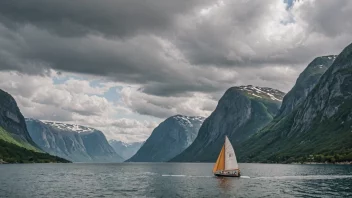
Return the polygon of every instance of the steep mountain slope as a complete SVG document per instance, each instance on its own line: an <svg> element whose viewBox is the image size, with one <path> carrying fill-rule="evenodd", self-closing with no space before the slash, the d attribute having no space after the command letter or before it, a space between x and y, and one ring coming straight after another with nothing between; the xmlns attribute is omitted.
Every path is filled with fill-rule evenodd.
<svg viewBox="0 0 352 198"><path fill-rule="evenodd" d="M37 152L36 148L28 144L23 143L22 141L18 140L11 136L11 134L2 128L0 126L0 164L5 163L43 163L56 162L54 163L61 162L66 163L70 161L68 161L59 157L53 156L46 153L41 152Z"/></svg>
<svg viewBox="0 0 352 198"><path fill-rule="evenodd" d="M279 109L284 93L278 90L263 87L257 87L251 85L247 86L233 87L228 89L220 100L214 112L205 120L200 129L197 137L193 143L182 153L171 160L172 161L188 162L195 161L215 161L225 139L225 135L227 135L235 148L242 142L270 122Z"/></svg>
<svg viewBox="0 0 352 198"><path fill-rule="evenodd" d="M11 163L21 163L50 162L68 162L68 161L42 152L36 144L32 140L27 130L24 118L19 109L16 102L12 96L0 89L0 163L6 162Z"/></svg>
<svg viewBox="0 0 352 198"><path fill-rule="evenodd" d="M95 129L78 125L36 120L32 119L26 119L26 122L30 135L37 144L45 151L51 154L76 162L122 162L123 160L120 156L116 154L112 147L108 143L103 133Z"/></svg>
<svg viewBox="0 0 352 198"><path fill-rule="evenodd" d="M320 80L300 105L285 117L275 120L264 129L256 134L242 145L239 150L239 157L241 161L285 162L313 160L314 161L326 160L335 161L352 160L352 75L352 43L342 51L327 71L321 76Z"/></svg>
<svg viewBox="0 0 352 198"><path fill-rule="evenodd" d="M282 105L277 116L278 117L284 116L288 114L305 99L308 94L314 87L320 78L331 65L337 56L335 55L331 55L329 56L323 56L315 58L299 76L293 88L287 93L283 99Z"/></svg>
<svg viewBox="0 0 352 198"><path fill-rule="evenodd" d="M94 162L122 162L125 160L120 156L119 156L109 144L105 136L102 132L97 130L92 130L94 131L80 133L80 135L82 139L87 152L91 157Z"/></svg>
<svg viewBox="0 0 352 198"><path fill-rule="evenodd" d="M167 161L171 159L180 153L190 145L194 140L197 136L199 128L204 121L204 117L195 117L187 116L177 115L171 117L167 119L154 129L150 137L146 141L143 145L133 157L127 161L134 162L162 162Z"/></svg>
<svg viewBox="0 0 352 198"><path fill-rule="evenodd" d="M0 140L0 164L7 163L67 163L71 162L67 160L59 157L50 155L46 153L33 151L17 145L15 144L10 143L1 139Z"/></svg>
<svg viewBox="0 0 352 198"><path fill-rule="evenodd" d="M36 145L35 145L30 136L27 130L25 120L18 107L16 102L12 96L6 92L0 89L0 127L1 127L6 131L18 142L24 147L29 148L33 150L40 151Z"/></svg>
<svg viewBox="0 0 352 198"><path fill-rule="evenodd" d="M126 160L130 158L134 155L136 154L136 153L141 147L145 142L140 142L126 143L121 141L113 140L109 140L109 144L112 146L116 153Z"/></svg>

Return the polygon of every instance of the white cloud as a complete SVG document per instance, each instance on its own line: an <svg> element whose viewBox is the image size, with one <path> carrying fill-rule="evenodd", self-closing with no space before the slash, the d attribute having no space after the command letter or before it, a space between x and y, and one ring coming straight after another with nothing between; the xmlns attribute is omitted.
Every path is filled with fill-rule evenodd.
<svg viewBox="0 0 352 198"><path fill-rule="evenodd" d="M194 93L190 95L186 96L174 97L166 97L150 95L139 91L136 88L126 87L122 89L121 94L123 100L126 105L134 111L140 114L149 115L161 118L164 118L179 114L191 116L209 116L211 112L215 109L217 102L207 94L198 93Z"/></svg>
<svg viewBox="0 0 352 198"><path fill-rule="evenodd" d="M132 111L126 107L121 105L121 101L109 101L102 95L116 84L112 83L100 83L99 86L93 87L90 85L89 81L85 80L69 79L61 84L55 84L53 80L52 76L34 76L22 74L14 72L0 72L0 87L14 96L23 114L27 117L45 120L51 120L77 124L94 127L103 131L108 139L119 139L127 141L140 141L145 140L159 121L158 119L152 119L153 121L147 121L122 118L124 119L115 118L117 114L127 115L132 114Z"/></svg>
<svg viewBox="0 0 352 198"><path fill-rule="evenodd" d="M0 10L4 17L0 17L0 70L0 87L14 95L25 115L29 117L75 122L104 129L109 138L117 137L129 140L145 139L155 125L165 118L176 114L208 116L215 107L219 98L229 87L248 84L271 87L286 91L291 88L300 72L317 56L337 54L352 41L352 11L352 1L310 0L296 1L289 10L283 0L262 0L164 1L154 1L163 8L151 7L145 10L147 2L129 1L107 1L98 5L93 1L86 1L84 6L74 6L73 10L68 5L77 5L80 1L67 3L36 0L43 3L44 7L34 8L39 12L31 13L34 3L23 4L19 1L12 4L1 4ZM112 101L103 95L113 87L120 87L117 94L118 101ZM64 75L69 79L63 83L55 84L52 78L63 78ZM128 17L131 9L140 10L136 17ZM15 12L20 6L29 12ZM22 72L33 76L9 72L9 70ZM106 13L99 12L95 9L105 9ZM63 72L61 76L51 69ZM78 76L81 78L68 78L70 76ZM92 85L97 81L102 82L97 85Z"/></svg>
<svg viewBox="0 0 352 198"><path fill-rule="evenodd" d="M91 116L87 117L79 115L75 115L73 118L76 122L86 126L94 126L94 128L98 129L104 132L105 136L109 139L117 139L126 142L132 142L143 141L147 139L150 135L153 130L160 122L159 120L155 121L138 120L132 119L121 118L121 119L112 118L107 116Z"/></svg>

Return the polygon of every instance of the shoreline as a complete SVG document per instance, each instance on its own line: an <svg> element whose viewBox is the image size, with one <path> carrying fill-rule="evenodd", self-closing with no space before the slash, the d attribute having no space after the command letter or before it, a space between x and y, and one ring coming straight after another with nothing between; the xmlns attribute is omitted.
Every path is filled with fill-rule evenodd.
<svg viewBox="0 0 352 198"><path fill-rule="evenodd" d="M1 159L0 160L0 164L8 164L8 162L4 161Z"/></svg>
<svg viewBox="0 0 352 198"><path fill-rule="evenodd" d="M297 162L289 163L292 164L328 164L343 165L352 165L352 161L347 161L345 162L334 162L336 163L328 162L305 162L301 163Z"/></svg>
<svg viewBox="0 0 352 198"><path fill-rule="evenodd" d="M272 163L254 162L243 162L241 163L246 163L263 164L283 164L302 165L326 165L330 164L335 165L352 165L352 161L346 161L344 162L334 162L336 163L328 162L300 162L282 163L276 163L270 162ZM148 163L214 163L212 162L146 162ZM4 159L0 159L0 164L36 164L35 162L29 163L11 163L4 161L2 160ZM74 163L74 162L45 162L41 164L48 164L52 163L57 164ZM86 162L75 162L77 163L88 163ZM130 163L128 162L120 162L123 163ZM144 163L146 163L145 162L141 162ZM138 163L140 162L135 162ZM240 163L242 162L238 162Z"/></svg>

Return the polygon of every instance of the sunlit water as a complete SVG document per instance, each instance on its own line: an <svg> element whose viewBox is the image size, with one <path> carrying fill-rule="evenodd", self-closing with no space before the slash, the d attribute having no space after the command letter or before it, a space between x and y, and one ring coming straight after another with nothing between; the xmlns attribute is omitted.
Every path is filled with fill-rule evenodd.
<svg viewBox="0 0 352 198"><path fill-rule="evenodd" d="M266 164L240 164L242 178L215 178L211 172L213 164L189 163L134 163L112 164L50 164L0 165L0 197L29 197L33 198L62 197L66 198L71 197L195 197L314 197L352 197L352 166L346 165L288 165Z"/></svg>

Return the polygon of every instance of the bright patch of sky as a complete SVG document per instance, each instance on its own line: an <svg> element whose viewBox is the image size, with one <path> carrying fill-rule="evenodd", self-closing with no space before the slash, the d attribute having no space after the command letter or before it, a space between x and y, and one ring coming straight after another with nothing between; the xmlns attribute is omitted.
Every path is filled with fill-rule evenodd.
<svg viewBox="0 0 352 198"><path fill-rule="evenodd" d="M287 7L288 9L292 7L293 5L295 0L284 0L284 1L287 5Z"/></svg>
<svg viewBox="0 0 352 198"><path fill-rule="evenodd" d="M0 86L14 95L25 117L33 118L42 120L55 121L66 123L77 124L95 128L102 131L106 135L107 139L115 139L127 142L133 142L145 140L162 119L148 115L144 115L134 112L126 105L121 96L121 92L124 87L130 87L109 81L105 79L92 76L77 74L64 74L41 77L29 76L25 75L21 77L18 73L0 73L0 78L2 74L3 82L0 81ZM55 105L44 107L50 117L35 113L41 110L33 111L33 108L25 109L25 102L33 103L29 106L44 105L45 103L38 102L36 95L40 96L42 100L46 101L42 95L46 93L48 89L59 95L57 97L48 99ZM69 107L78 105L78 110L86 110L87 115L74 112L71 114L64 105L66 102ZM24 98L20 90L27 90L30 86L32 96L29 95ZM7 83L7 78L19 82L15 84ZM25 84L21 81L26 81L29 83ZM51 74L57 74L53 70ZM58 109L52 108L57 105ZM58 102L52 102L58 99Z"/></svg>

